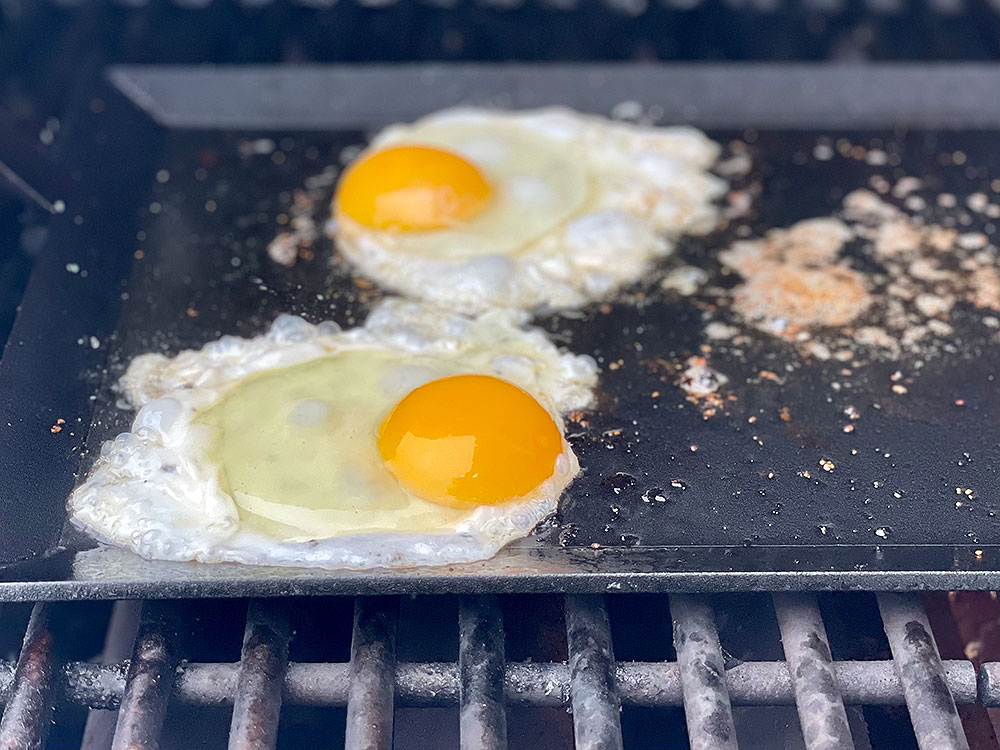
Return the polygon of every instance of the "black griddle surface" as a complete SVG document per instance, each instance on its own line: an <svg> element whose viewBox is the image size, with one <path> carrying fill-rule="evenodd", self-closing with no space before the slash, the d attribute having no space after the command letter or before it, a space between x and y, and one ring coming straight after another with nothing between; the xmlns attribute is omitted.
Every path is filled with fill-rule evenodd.
<svg viewBox="0 0 1000 750"><path fill-rule="evenodd" d="M867 184L872 174L920 176L931 192L950 191L959 198L985 188L1000 171L995 132L739 130L709 131L721 143L748 141L754 170L737 184L762 186L750 219L706 238L688 239L648 279L582 311L540 316L534 321L565 348L595 356L602 367L597 407L566 427L584 470L564 496L557 517L487 562L453 568L341 572L146 562L117 550L94 548L72 530L62 539L66 551L8 569L0 597L162 595L445 590L587 590L787 588L923 588L996 586L1000 522L995 515L1000 474L1000 404L996 395L1000 348L981 312L960 306L954 316L954 352L864 363L845 377L843 363L806 361L786 342L755 333L745 345L712 342L711 365L729 377L724 408L707 420L674 384L675 375L656 362L679 362L703 349L703 317L712 297L677 297L658 286L665 272L683 262L704 266L723 286L734 281L720 274L715 254L734 240L733 227L748 223L755 233L837 211L844 193ZM348 326L358 323L384 294L354 277L325 237L315 243L314 256L286 269L268 259L264 248L289 219L293 193L350 147L365 143L364 132L165 131L141 190L128 197L134 233L114 251L134 256L116 331L98 346L107 353L80 468L88 469L102 441L128 428L132 413L119 409L112 386L131 357L148 351L177 352L225 335L256 336L284 311ZM812 154L818 138L882 144L898 163L875 167L847 157L818 162ZM848 404L861 412L853 433L843 432ZM944 165L940 154L964 153L966 166ZM890 390L897 369L906 375L907 394ZM326 209L321 201L315 212L321 231ZM978 216L970 229L993 230ZM723 311L712 318L739 325Z"/></svg>

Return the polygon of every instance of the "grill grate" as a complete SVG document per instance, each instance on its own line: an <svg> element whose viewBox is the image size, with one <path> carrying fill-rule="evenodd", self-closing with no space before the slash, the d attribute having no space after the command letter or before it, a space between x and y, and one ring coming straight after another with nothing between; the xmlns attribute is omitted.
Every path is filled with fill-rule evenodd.
<svg viewBox="0 0 1000 750"><path fill-rule="evenodd" d="M719 4L740 11L771 15L785 11L802 9L823 14L836 15L848 12L851 7L843 0L658 0L663 7L678 11L690 11ZM591 0L475 0L478 6L499 11L512 11L533 3L541 7L557 11L571 11L586 7ZM246 9L255 9L284 3L296 6L319 9L333 7L339 0L237 0ZM599 0L602 5L624 16L637 17L650 10L651 0ZM899 0L863 0L864 9L877 16L898 16L907 12L907 4ZM968 11L967 0L926 0L925 5L930 12L954 18ZM172 0L177 6L190 9L203 9L212 6L212 0ZM361 7L379 9L397 4L401 0L354 0ZM459 0L420 0L431 8L450 9L459 6ZM151 4L151 0L112 0L113 4L125 8L139 8ZM86 0L51 0L57 7L72 7L84 5ZM995 8L1000 7L1000 0L987 0L987 4Z"/></svg>
<svg viewBox="0 0 1000 750"><path fill-rule="evenodd" d="M576 747L580 750L614 750L623 746L620 706L684 707L690 747L696 750L739 748L732 706L796 704L807 750L867 746L868 737L853 736L845 705L907 705L920 750L969 748L955 704L1000 705L1000 663L985 664L978 677L970 661L942 661L919 597L907 594L879 594L878 603L893 661L834 661L815 594L774 594L773 601L787 662L734 662L721 645L712 598L698 595L669 595L676 661L615 663L606 599L599 595L573 595L564 597L567 662L505 662L501 600L492 596L464 596L458 602L458 662L395 662L399 600L394 597L356 598L349 662L289 663L294 608L306 606L299 600L257 600L249 603L239 663L187 663L182 661L193 635L190 625L198 606L183 602L144 601L132 659L110 664L61 661L57 622L65 604L39 603L32 610L18 661L0 663L0 698L7 703L0 726L0 748L43 748L53 704L60 700L97 709L119 709L112 748L156 747L170 703L233 707L228 747L232 750L275 748L282 705L347 706L345 748L372 750L393 747L393 706L459 706L461 750L499 750L507 746L507 705L561 707L571 709Z"/></svg>

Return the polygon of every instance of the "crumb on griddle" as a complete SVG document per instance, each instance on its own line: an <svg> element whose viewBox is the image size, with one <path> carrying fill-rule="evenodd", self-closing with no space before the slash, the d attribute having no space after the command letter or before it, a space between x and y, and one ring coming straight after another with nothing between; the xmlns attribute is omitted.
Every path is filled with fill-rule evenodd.
<svg viewBox="0 0 1000 750"><path fill-rule="evenodd" d="M279 214L276 220L279 225L290 227L290 231L279 232L267 247L267 255L274 262L289 268L300 259L308 261L314 258L313 246L320 236L315 211L317 204L324 201L328 187L336 178L337 170L325 170L322 174L306 179L306 190L294 190L288 212Z"/></svg>
<svg viewBox="0 0 1000 750"><path fill-rule="evenodd" d="M709 340L720 341L733 339L739 333L739 329L734 326L728 325L719 321L711 321L705 326L704 333Z"/></svg>
<svg viewBox="0 0 1000 750"><path fill-rule="evenodd" d="M718 391L730 381L727 376L711 367L705 357L695 356L687 359L683 364L684 370L678 375L676 383L686 395L686 400L700 408L703 419L708 419L714 416L724 405L726 400L723 395Z"/></svg>
<svg viewBox="0 0 1000 750"><path fill-rule="evenodd" d="M682 296L690 296L696 294L701 286L709 279L708 274L704 269L686 265L671 270L661 283L661 287L666 290L675 292Z"/></svg>
<svg viewBox="0 0 1000 750"><path fill-rule="evenodd" d="M298 242L294 233L290 232L281 232L267 245L267 255L274 262L286 267L291 267L297 262L298 256Z"/></svg>

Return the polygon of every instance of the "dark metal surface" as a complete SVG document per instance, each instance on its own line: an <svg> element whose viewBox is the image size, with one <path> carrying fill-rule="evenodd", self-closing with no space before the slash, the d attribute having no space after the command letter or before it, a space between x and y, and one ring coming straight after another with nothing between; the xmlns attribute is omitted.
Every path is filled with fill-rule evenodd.
<svg viewBox="0 0 1000 750"><path fill-rule="evenodd" d="M573 716L575 743L576 750L621 750L623 746L620 718L620 699L617 686L615 664L609 623L603 597L599 595L570 595L565 598L565 615L570 678L570 694Z"/></svg>
<svg viewBox="0 0 1000 750"><path fill-rule="evenodd" d="M994 60L999 55L997 5L993 0L862 0L853 4L842 0L479 0L470 4L451 0L289 0L246 0L225 4L203 0L105 0L90 6L81 0L53 0L29 3L5 0L0 4L9 23L5 46L26 55L44 41L64 54L50 55L56 73L64 71L70 61L96 49L100 58L123 62L194 63L382 62L417 60L667 60Z"/></svg>
<svg viewBox="0 0 1000 750"><path fill-rule="evenodd" d="M794 688L801 727L808 750L837 750L854 747L851 731L843 701L825 628L815 595L802 593L775 594L773 598L783 646Z"/></svg>
<svg viewBox="0 0 1000 750"><path fill-rule="evenodd" d="M177 609L170 603L146 602L143 607L138 634L126 678L111 750L156 750L174 683L176 669L180 656L177 651Z"/></svg>
<svg viewBox="0 0 1000 750"><path fill-rule="evenodd" d="M53 676L56 668L53 636L49 629L49 614L52 605L41 603L35 605L31 614L16 667L12 675L12 685L0 723L0 749L5 750L36 750L43 747L52 710L53 694Z"/></svg>
<svg viewBox="0 0 1000 750"><path fill-rule="evenodd" d="M943 668L927 617L917 595L886 593L879 595L879 607L918 743L921 750L968 750L969 746L953 697L944 678Z"/></svg>
<svg viewBox="0 0 1000 750"><path fill-rule="evenodd" d="M688 733L692 750L736 750L738 745L724 663L712 607L708 597L683 594L670 596L670 607L673 624L673 637L679 668Z"/></svg>
<svg viewBox="0 0 1000 750"><path fill-rule="evenodd" d="M273 750L276 743L283 688L287 667L289 640L291 635L286 603L276 600L252 600L249 606L229 738L229 750Z"/></svg>
<svg viewBox="0 0 1000 750"><path fill-rule="evenodd" d="M463 596L459 601L460 734L461 750L507 750L506 713L504 694L504 679L506 662L502 613L496 596Z"/></svg>
<svg viewBox="0 0 1000 750"><path fill-rule="evenodd" d="M132 355L198 346L222 334L259 334L280 311L352 324L362 320L379 292L358 290L343 266L328 266L332 248L320 241L315 258L288 269L273 265L263 253L293 190L338 158L342 148L365 141L361 132L269 133L275 152L247 155L246 146L260 134L169 131L156 137L138 126L128 137L145 143L157 169L135 169L146 182L116 208L120 226L112 232L100 210L86 216L82 227L111 232L99 250L121 264L138 250L122 319L113 337L97 335L99 350L90 350L88 332L113 315L106 291L116 273L85 255L86 280L64 269L79 258L73 232L47 258L0 367L1 439L16 452L0 495L0 510L12 513L11 546L0 546L7 562L55 551L49 557L2 571L0 599L111 597L231 596L342 593L573 591L988 588L1000 585L1000 518L991 513L1000 459L989 447L1000 440L1000 426L989 378L1000 372L1000 353L968 317L954 321L963 345L981 356L973 363L954 356L925 362L908 398L884 405L881 387L897 364L874 364L850 396L864 411L864 430L841 432L840 396L829 391L840 365L803 365L781 389L760 383L742 388L729 413L707 421L671 387L654 404L648 395L664 385L642 362L648 356L680 357L700 347L701 309L663 294L653 278L580 315L547 317L537 320L570 348L622 366L601 376L600 406L572 440L585 471L563 499L559 515L533 536L510 545L492 561L448 568L337 572L148 562L69 533L62 555L51 546L74 468L90 466L76 457L85 429L90 458L102 440L127 427L131 415L117 408L110 387ZM820 164L809 158L817 132L751 132L755 169L765 176L754 222L755 232L835 210L844 191L865 185L876 168L847 159ZM961 196L983 186L959 168L942 166L938 152L961 150L969 163L1000 174L993 132L894 132L897 113L886 106L883 131L822 133L894 144L902 170ZM509 85L524 103L544 104L562 95L569 73L547 78L532 67L516 66L482 76L490 86ZM793 355L782 342L761 340L741 354L720 351L715 364L737 384L754 378L756 371ZM435 67L419 101L428 110L454 102L477 80L473 70L459 70L451 87L447 72ZM740 106L742 91L720 71L705 92L690 91L693 114L703 104L732 101L731 124L754 125ZM107 373L82 360L69 369L85 376L70 392L83 401L96 394L94 414L64 393L63 378L42 377L63 352L93 359L106 354ZM597 67L582 70L579 89L602 103L628 69L616 67L603 80ZM723 234L681 244L679 259L712 267L714 254L732 238ZM386 116L381 99L360 110L366 78L359 76L349 98L359 122L378 122ZM54 331L51 324L100 295L108 309ZM305 112L301 88L275 88L269 106ZM979 123L983 108L948 100L954 122ZM906 88L915 71L881 70L887 91ZM838 471L804 480L822 454L837 458ZM78 419L82 429L52 434L48 430L60 413ZM980 487L979 495L955 508L954 486ZM922 92L930 125L941 115L928 84ZM993 73L964 68L959 74L988 87ZM789 403L800 421L792 431L776 414ZM82 132L109 133L102 115L81 125ZM789 93L782 112L792 128L799 100ZM218 127L226 127L227 108L213 101ZM181 90L197 79L159 77ZM302 72L316 91L324 70ZM905 121L918 128L921 108L913 105ZM968 403L959 421L951 404L959 396ZM119 164L112 138L101 157ZM927 74L948 90L957 78ZM642 501L653 489L663 493L665 503ZM736 130L711 133L722 141L744 134ZM330 81L345 87L345 71L333 70ZM641 103L654 105L663 98L651 89ZM657 80L647 67L636 80ZM417 112L389 113L409 120ZM749 430L747 419L765 414Z"/></svg>
<svg viewBox="0 0 1000 750"><path fill-rule="evenodd" d="M350 674L347 701L347 724L345 744L346 750L392 750L394 701L394 682L396 667L396 636L398 609L398 601L388 596L356 599L351 651Z"/></svg>
<svg viewBox="0 0 1000 750"><path fill-rule="evenodd" d="M139 195L148 179L152 157L160 142L160 131L126 102L98 87L89 93L78 92L75 111L62 125L80 131L62 165L61 193L51 197L65 203L65 212L51 222L45 246L35 264L0 362L0 494L0 565L36 559L56 547L65 516L63 497L73 488L94 405L93 397L118 315L123 281L128 274L130 255L126 248L134 236L134 206L120 196ZM89 95L107 103L99 118L87 109ZM112 130L119 127L132 134L127 139L112 139ZM88 275L67 273L67 263L77 263ZM107 180L104 191L95 189L100 180Z"/></svg>

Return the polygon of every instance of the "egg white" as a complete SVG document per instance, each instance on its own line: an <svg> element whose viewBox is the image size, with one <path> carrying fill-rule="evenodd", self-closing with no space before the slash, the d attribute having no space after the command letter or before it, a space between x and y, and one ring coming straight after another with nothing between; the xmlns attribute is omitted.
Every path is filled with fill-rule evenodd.
<svg viewBox="0 0 1000 750"><path fill-rule="evenodd" d="M430 379L466 372L494 375L514 383L532 394L562 428L561 412L589 405L597 369L592 358L560 352L539 329L525 329L526 315L502 310L468 318L391 298L375 309L363 326L343 332L331 322L314 325L292 315L278 318L267 333L250 339L226 337L170 358L155 353L133 360L121 382L127 398L139 409L130 431L105 443L90 475L68 499L70 521L104 543L126 548L150 559L342 568L447 564L489 558L510 540L523 536L555 510L559 496L580 468L566 440L553 475L527 495L502 504L458 510L428 503L384 483L385 471L373 485L361 480L362 495L332 498L328 509L288 506L258 497L227 492L212 454L215 439L203 422L213 408L261 375L308 363L324 365L337 356L346 364L343 376L357 391L345 395L358 405L359 429L371 437L342 443L342 455L330 456L331 466L372 468L378 457L374 445L379 417L409 390ZM293 403L287 419L307 429L332 403L304 398ZM396 514L380 505L382 493L400 509Z"/></svg>
<svg viewBox="0 0 1000 750"><path fill-rule="evenodd" d="M409 125L394 125L376 136L367 152L401 144L436 145L460 154L484 172L495 189L491 204L481 215L450 229L410 232L374 230L335 210L334 236L342 253L368 277L408 296L470 314L497 307L577 307L590 300L602 298L621 285L641 278L652 259L670 254L673 239L683 234L705 234L716 225L718 214L713 202L725 192L725 182L707 172L718 156L719 146L699 131L688 127L654 128L621 123L560 108L515 112L460 108L436 113Z"/></svg>

